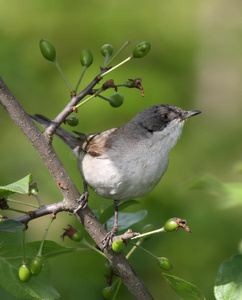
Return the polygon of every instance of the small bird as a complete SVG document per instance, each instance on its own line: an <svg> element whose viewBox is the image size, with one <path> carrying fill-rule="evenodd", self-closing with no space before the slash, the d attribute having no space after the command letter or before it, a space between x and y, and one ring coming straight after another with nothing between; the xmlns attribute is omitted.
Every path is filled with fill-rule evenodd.
<svg viewBox="0 0 242 300"><path fill-rule="evenodd" d="M97 194L104 198L114 200L115 210L115 219L114 226L110 233L106 236L104 243L106 244L118 232L118 206L119 202L144 196L151 192L161 179L168 167L169 157L168 158L169 151L173 148L181 134L186 119L202 112L197 110L185 111L178 107L166 104L159 104L147 108L140 112L130 121L124 126L93 134L87 134L75 132L78 136L77 137L60 127L56 130L55 134L68 145L77 158L77 163L84 185L84 192L80 200L80 205L74 212L85 206L87 202L88 196L87 186L91 187ZM30 116L46 129L52 121L41 115Z"/></svg>

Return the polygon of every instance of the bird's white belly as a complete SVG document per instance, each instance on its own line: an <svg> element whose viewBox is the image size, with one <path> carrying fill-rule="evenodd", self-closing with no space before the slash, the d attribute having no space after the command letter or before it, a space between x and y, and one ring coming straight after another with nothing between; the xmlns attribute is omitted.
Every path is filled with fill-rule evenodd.
<svg viewBox="0 0 242 300"><path fill-rule="evenodd" d="M168 153L162 151L159 146L154 148L153 143L149 144L145 143L133 148L132 151L125 156L119 156L112 151L108 157L108 155L97 157L93 157L89 155L85 155L82 161L82 168L81 172L88 185L99 195L104 198L116 200L128 200L134 198L141 197L149 193L157 184L168 167Z"/></svg>

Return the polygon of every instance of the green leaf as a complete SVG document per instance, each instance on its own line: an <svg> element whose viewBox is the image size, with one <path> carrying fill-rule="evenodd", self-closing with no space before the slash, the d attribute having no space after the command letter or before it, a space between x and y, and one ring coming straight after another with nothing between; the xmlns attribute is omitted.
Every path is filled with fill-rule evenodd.
<svg viewBox="0 0 242 300"><path fill-rule="evenodd" d="M107 207L100 216L99 219L99 221L103 224L105 224L114 214L114 205L111 205ZM122 202L118 207L119 211L126 208L130 206L138 203L138 201L136 200L130 200L128 201Z"/></svg>
<svg viewBox="0 0 242 300"><path fill-rule="evenodd" d="M10 195L14 193L27 194L28 194L29 190L29 185L32 181L32 175L30 174L25 177L17 181L6 186L0 186L0 199L6 198Z"/></svg>
<svg viewBox="0 0 242 300"><path fill-rule="evenodd" d="M49 258L72 252L80 250L78 249L80 248L69 247L65 247L53 241L47 240L44 243L42 254L43 257L48 258ZM27 245L34 249L36 249L36 253L35 253L36 255L38 251L40 246L41 241L34 241L36 242L28 243Z"/></svg>
<svg viewBox="0 0 242 300"><path fill-rule="evenodd" d="M24 225L20 222L15 220L10 219L5 221L0 222L0 231L5 231L12 232L19 231L24 229Z"/></svg>
<svg viewBox="0 0 242 300"><path fill-rule="evenodd" d="M118 229L120 230L124 230L130 228L133 224L137 223L143 219L147 216L147 212L146 210L142 210L134 213L126 213L120 212L118 215ZM109 219L107 223L107 230L109 231L113 228L114 222L114 217L113 217Z"/></svg>
<svg viewBox="0 0 242 300"><path fill-rule="evenodd" d="M29 282L21 282L18 276L18 272L19 268L22 264L22 245L6 245L0 249L0 278L1 286L7 291L12 294L16 297L22 299L46 299L51 300L58 299L60 296L50 283L50 267L46 259L43 257L43 266L40 273L36 276L32 276ZM36 255L36 249L27 244L26 247L26 252L27 260L30 264L31 259Z"/></svg>
<svg viewBox="0 0 242 300"><path fill-rule="evenodd" d="M231 259L226 260L220 265L216 279L214 291L216 299L223 300L235 300L242 299L242 255L235 255L230 258Z"/></svg>
<svg viewBox="0 0 242 300"><path fill-rule="evenodd" d="M201 291L195 286L192 284L182 279L169 274L163 273L163 275L164 277L176 293L184 300L205 300L205 298Z"/></svg>
<svg viewBox="0 0 242 300"><path fill-rule="evenodd" d="M228 184L224 184L226 195L224 198L224 201L223 208L228 208L235 207L242 204L242 184L238 183L230 183Z"/></svg>
<svg viewBox="0 0 242 300"><path fill-rule="evenodd" d="M224 184L218 180L218 179L210 175L204 175L192 180L189 184L189 188L192 189L200 189L205 190L213 194L214 195L220 196L225 193Z"/></svg>

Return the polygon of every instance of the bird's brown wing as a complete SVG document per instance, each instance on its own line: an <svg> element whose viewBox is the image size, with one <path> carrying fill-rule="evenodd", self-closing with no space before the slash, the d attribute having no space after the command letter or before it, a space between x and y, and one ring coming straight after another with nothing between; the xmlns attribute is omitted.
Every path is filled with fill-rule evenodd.
<svg viewBox="0 0 242 300"><path fill-rule="evenodd" d="M115 138L113 135L115 135L116 128L114 128L100 133L92 134L89 135L81 133L76 132L74 133L78 134L78 139L80 140L82 149L84 152L94 157L98 157L105 154L107 150L107 148L111 148Z"/></svg>

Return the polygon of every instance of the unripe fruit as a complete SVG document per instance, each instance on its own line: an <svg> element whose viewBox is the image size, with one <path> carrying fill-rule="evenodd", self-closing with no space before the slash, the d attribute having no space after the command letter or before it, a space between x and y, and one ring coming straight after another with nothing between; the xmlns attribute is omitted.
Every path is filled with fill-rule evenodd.
<svg viewBox="0 0 242 300"><path fill-rule="evenodd" d="M77 126L79 122L79 119L75 116L68 116L66 119L66 123L71 126Z"/></svg>
<svg viewBox="0 0 242 300"><path fill-rule="evenodd" d="M172 269L172 265L170 261L165 257L161 257L157 258L157 263L160 268L164 270L168 271Z"/></svg>
<svg viewBox="0 0 242 300"><path fill-rule="evenodd" d="M179 226L179 224L173 220L175 219L173 218L168 219L165 223L164 228L167 232L175 231Z"/></svg>
<svg viewBox="0 0 242 300"><path fill-rule="evenodd" d="M105 276L110 277L113 271L113 268L111 263L109 262L108 261L105 265L105 269L104 274Z"/></svg>
<svg viewBox="0 0 242 300"><path fill-rule="evenodd" d="M42 267L42 257L40 256L36 256L31 262L30 266L30 270L32 274L37 275L40 271Z"/></svg>
<svg viewBox="0 0 242 300"><path fill-rule="evenodd" d="M119 252L123 250L125 245L124 244L122 240L118 239L117 239L115 240L114 240L112 244L112 248L114 252Z"/></svg>
<svg viewBox="0 0 242 300"><path fill-rule="evenodd" d="M26 282L30 280L31 276L31 274L29 266L25 264L23 264L19 269L19 279L24 282Z"/></svg>
<svg viewBox="0 0 242 300"><path fill-rule="evenodd" d="M142 42L138 44L135 48L133 52L133 57L136 58L141 58L147 55L150 50L151 46L150 43L146 42Z"/></svg>
<svg viewBox="0 0 242 300"><path fill-rule="evenodd" d="M124 98L122 94L118 93L114 93L114 94L110 96L109 101L110 105L113 107L118 107L122 105L124 100Z"/></svg>
<svg viewBox="0 0 242 300"><path fill-rule="evenodd" d="M154 226L152 224L148 224L142 228L140 232L141 234L149 232L154 230ZM152 234L150 235L144 236L143 239L146 240L150 238L151 238Z"/></svg>
<svg viewBox="0 0 242 300"><path fill-rule="evenodd" d="M64 241L64 237L67 236L72 240L78 242L80 242L82 238L82 233L77 229L70 225L67 226L69 227L64 229L64 233L61 236L61 237Z"/></svg>
<svg viewBox="0 0 242 300"><path fill-rule="evenodd" d="M80 231L76 231L71 237L71 241L72 240L76 242L80 242L82 240L82 236L83 237L81 232Z"/></svg>
<svg viewBox="0 0 242 300"><path fill-rule="evenodd" d="M110 44L106 44L102 46L101 49L101 54L104 56L111 56L113 52L114 49L112 45Z"/></svg>
<svg viewBox="0 0 242 300"><path fill-rule="evenodd" d="M30 187L29 192L30 195L37 195L38 194L38 190L37 186L33 186L35 187Z"/></svg>
<svg viewBox="0 0 242 300"><path fill-rule="evenodd" d="M83 66L88 67L92 64L93 60L93 56L92 52L88 49L84 49L86 50L81 51L80 61L82 65Z"/></svg>
<svg viewBox="0 0 242 300"><path fill-rule="evenodd" d="M52 44L51 42L46 39L41 39L39 44L42 55L48 60L53 62L56 58L56 53L55 48Z"/></svg>
<svg viewBox="0 0 242 300"><path fill-rule="evenodd" d="M107 286L109 287L105 287L102 292L103 296L105 300L109 300L113 298L114 294L114 288L113 290L112 286Z"/></svg>

